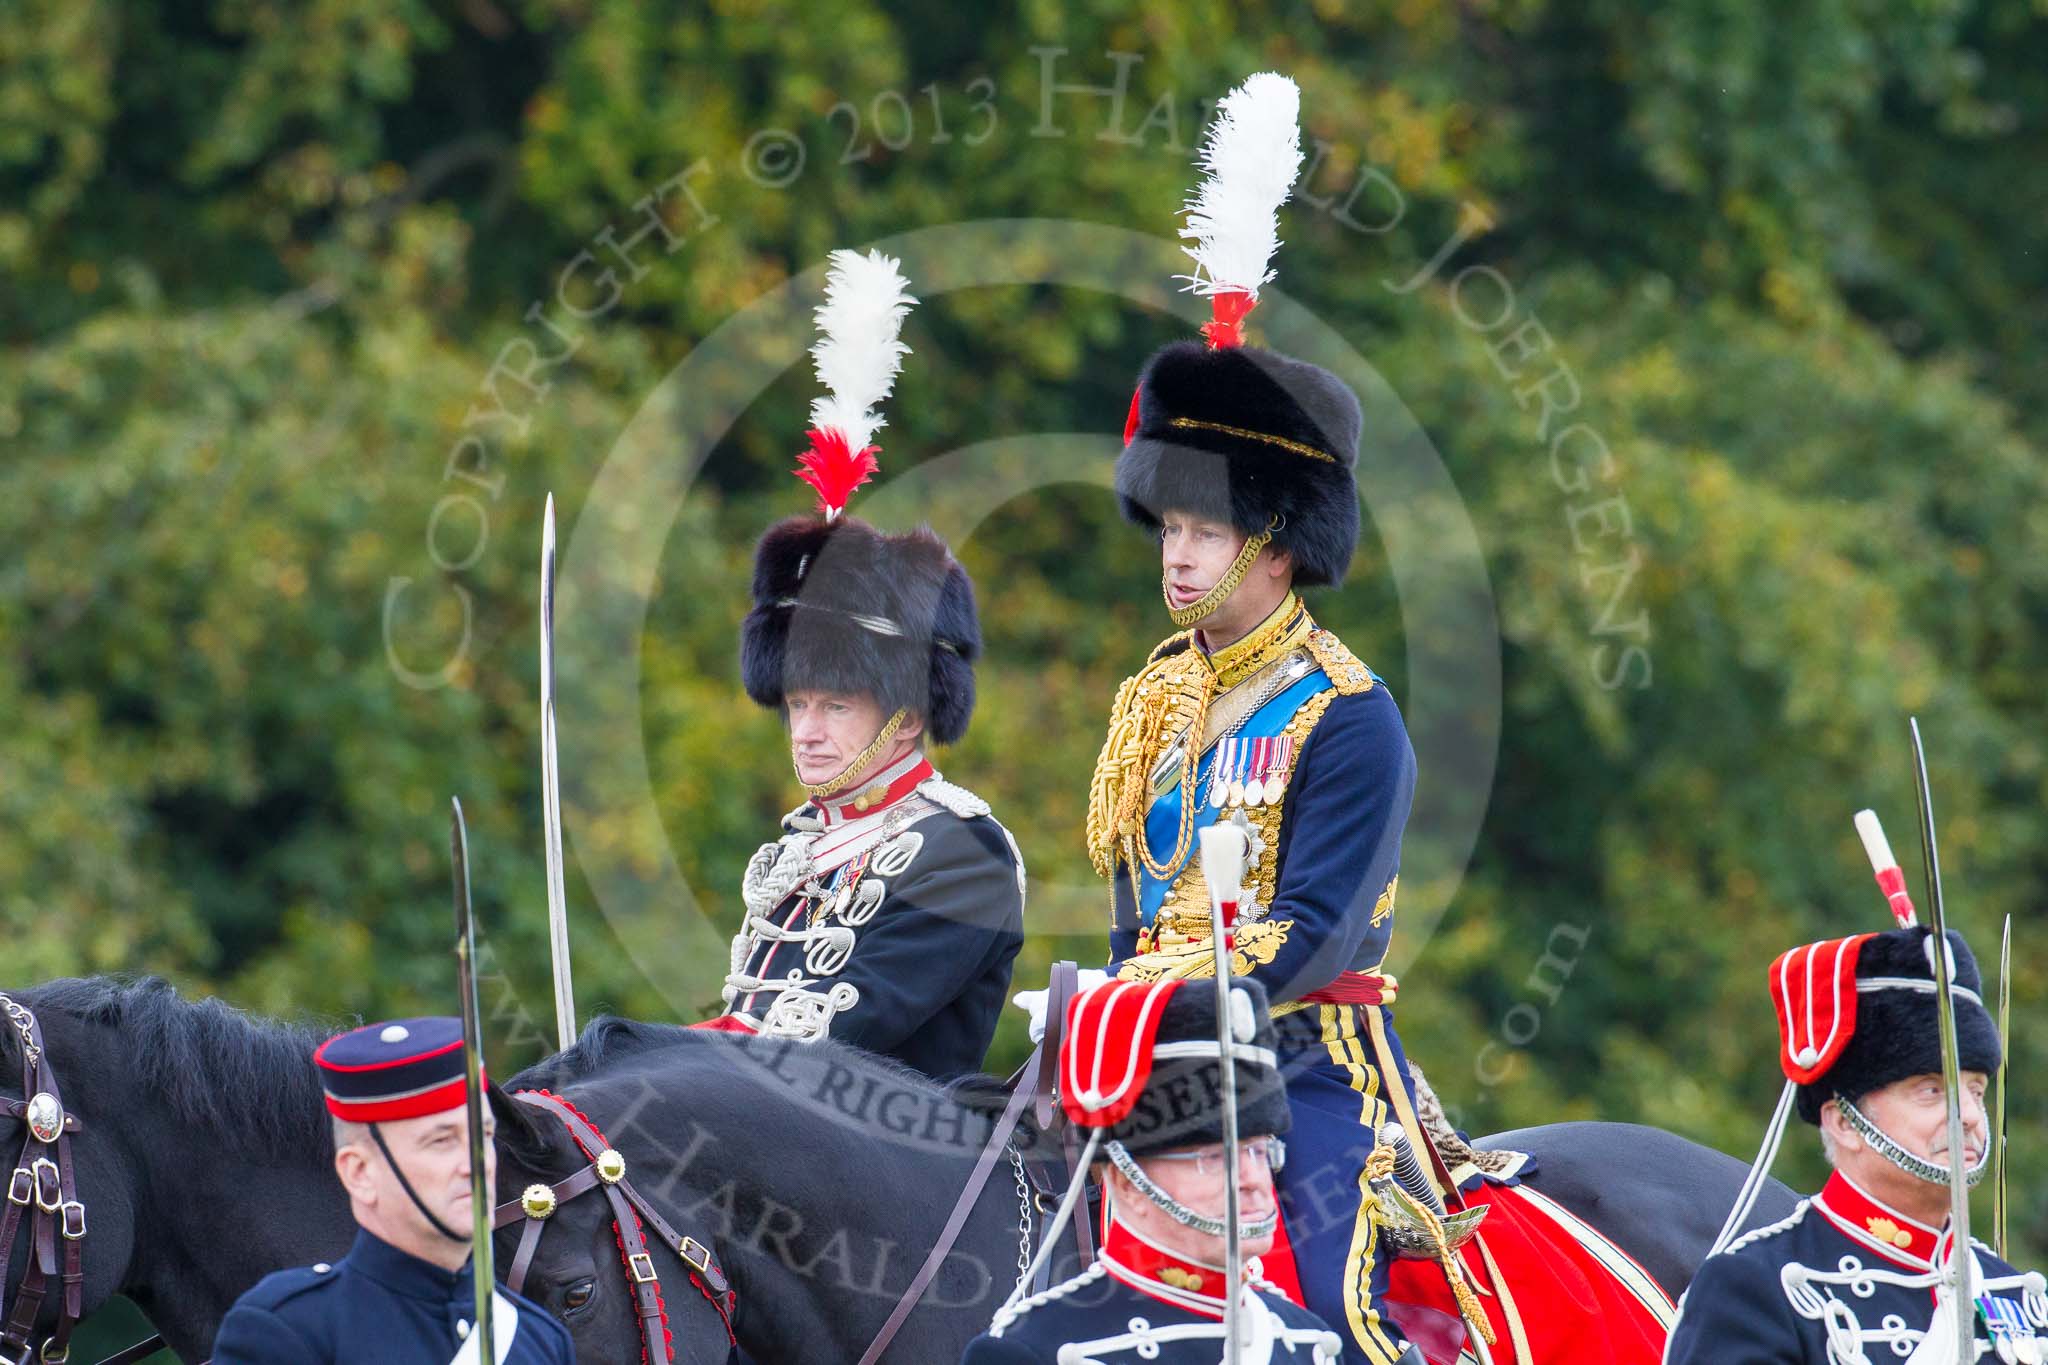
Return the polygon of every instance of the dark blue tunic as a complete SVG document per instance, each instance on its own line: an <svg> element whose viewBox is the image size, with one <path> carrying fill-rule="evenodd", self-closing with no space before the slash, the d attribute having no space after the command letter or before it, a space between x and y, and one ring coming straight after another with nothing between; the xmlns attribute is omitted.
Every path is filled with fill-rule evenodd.
<svg viewBox="0 0 2048 1365"><path fill-rule="evenodd" d="M934 775L894 803L844 821L827 820L813 804L787 817L782 838L757 852L742 889L750 912L733 950L724 1015L715 1026L804 1041L827 1036L894 1059L937 1080L978 1073L1008 998L1013 963L1023 940L1024 873L1014 842L980 799Z"/></svg>
<svg viewBox="0 0 2048 1365"><path fill-rule="evenodd" d="M1930 1330L1953 1331L1951 1309L1936 1316L1934 1259L1938 1233L1872 1199L1837 1173L1824 1190L1777 1225L1751 1233L1703 1264L1687 1291L1667 1349L1666 1365L1881 1365L1906 1359ZM2026 1336L2048 1329L2048 1305L2040 1275L2023 1275L1978 1243L1975 1252L1989 1314L2012 1325L2006 1329ZM2013 1359L2024 1352L2003 1354L1990 1343L1984 1309L1975 1315L1978 1342L1986 1360Z"/></svg>
<svg viewBox="0 0 2048 1365"><path fill-rule="evenodd" d="M212 1365L446 1365L461 1347L475 1317L474 1282L468 1265L453 1273L400 1251L363 1230L340 1263L272 1273L241 1297L225 1318L214 1345ZM533 1303L501 1287L497 1291L518 1309L518 1323L505 1365L574 1365L575 1353L567 1328Z"/></svg>
<svg viewBox="0 0 2048 1365"><path fill-rule="evenodd" d="M1194 1296L1170 1294L1165 1298L1142 1290L1111 1273L1099 1260L1096 1267L1032 1300L1023 1311L1005 1316L968 1346L959 1365L1056 1365L1063 1347L1079 1347L1087 1361L1108 1365L1216 1365L1223 1349L1220 1297L1199 1296L1204 1307L1193 1306ZM1341 1342L1321 1320L1269 1288L1258 1292L1246 1290L1245 1311L1261 1319L1251 1327L1253 1339L1270 1338L1273 1365L1321 1365L1341 1359Z"/></svg>
<svg viewBox="0 0 2048 1365"><path fill-rule="evenodd" d="M1302 1002L1346 973L1378 973L1391 943L1402 837L1412 800L1417 765L1404 723L1386 686L1327 632L1294 630L1232 670L1282 668L1293 680L1252 711L1233 732L1239 741L1291 740L1297 751L1277 804L1268 797L1245 814L1267 849L1246 870L1252 923L1239 929L1236 972L1259 979L1270 995L1293 1119L1287 1163L1277 1182L1306 1302L1346 1338L1351 1363L1375 1365L1398 1359L1407 1342L1382 1310L1389 1266L1374 1223L1359 1210L1363 1166L1382 1124L1413 1110L1413 1085L1389 1004ZM1188 936L1202 946L1208 934L1206 885L1191 846L1170 884L1120 858L1115 881L1109 970L1128 979L1159 976L1160 945ZM1182 636L1157 650L1136 684L1180 691L1200 683L1203 660ZM1179 841L1184 793L1177 782L1146 808L1146 837L1154 860L1163 862ZM1220 743L1202 754L1196 777L1197 827L1226 816L1215 804L1213 776L1225 756ZM1138 766L1149 772L1157 759L1147 752ZM1196 964L1191 975L1213 975L1205 964ZM1234 686L1255 687L1262 672Z"/></svg>

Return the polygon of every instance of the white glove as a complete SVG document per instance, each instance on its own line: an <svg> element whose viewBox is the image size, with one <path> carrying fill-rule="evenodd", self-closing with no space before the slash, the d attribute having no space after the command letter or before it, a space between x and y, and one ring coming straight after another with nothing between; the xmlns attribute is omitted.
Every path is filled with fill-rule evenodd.
<svg viewBox="0 0 2048 1365"><path fill-rule="evenodd" d="M1049 989L1020 991L1013 996L1013 1005L1027 1012L1030 1018L1029 1037L1034 1044L1043 1042L1046 1030L1046 1016L1049 1000ZM1110 978L1107 972L1099 969L1080 969L1078 973L1077 991L1084 991L1107 982Z"/></svg>

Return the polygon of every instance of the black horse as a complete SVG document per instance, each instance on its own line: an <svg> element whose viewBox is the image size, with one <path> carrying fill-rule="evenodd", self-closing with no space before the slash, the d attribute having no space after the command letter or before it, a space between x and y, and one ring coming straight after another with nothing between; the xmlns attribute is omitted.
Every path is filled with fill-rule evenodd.
<svg viewBox="0 0 2048 1365"><path fill-rule="evenodd" d="M548 1088L590 1115L628 1162L633 1178L679 1231L715 1248L737 1294L739 1346L760 1362L857 1362L938 1236L992 1124L987 1095L949 1091L892 1064L830 1043L798 1044L603 1018L590 1025L574 1048L514 1078L510 1088ZM1481 1143L1530 1152L1538 1161L1532 1184L1614 1240L1676 1297L1708 1251L1747 1171L1741 1162L1661 1130L1626 1124L1579 1122L1522 1129ZM1021 1257L1019 1191L1013 1172L998 1166L938 1277L884 1359L923 1364L956 1360L1011 1290ZM585 1361L634 1362L640 1355L638 1330L609 1215L601 1201L564 1205L542 1237L525 1290L570 1323ZM501 1189L523 1180L553 1181L586 1164L551 1118L500 1103ZM671 1288L666 1299L678 1363L721 1365L728 1343L721 1321L702 1295ZM1749 1227L1791 1212L1797 1196L1773 1180L1758 1200ZM671 1255L661 1267L664 1284L682 1284L680 1263Z"/></svg>
<svg viewBox="0 0 2048 1365"><path fill-rule="evenodd" d="M925 1256L992 1124L987 1095L951 1093L890 1063L832 1043L799 1045L607 1019L593 1022L574 1048L513 1079L507 1089L544 1087L574 1102L626 1158L630 1179L679 1229L711 1247L737 1291L739 1347L756 1362L856 1361ZM79 1195L90 1215L84 1255L88 1312L119 1292L135 1301L183 1360L202 1361L233 1299L268 1271L342 1256L355 1231L332 1167L331 1138L311 1055L322 1034L253 1019L216 1001L184 1002L164 982L58 981L13 995L36 1014L66 1105L82 1124L72 1142ZM1570 1123L1502 1136L1543 1163L1537 1186L1615 1239L1675 1294L1688 1281L1742 1178L1738 1162L1653 1129ZM642 1351L607 1206L594 1195L564 1203L544 1230L525 1291L570 1324L585 1365L637 1365ZM955 1359L1016 1281L1020 1214L1014 1174L999 1165L944 1268L886 1358L925 1365ZM501 1142L500 1200L514 1198L529 1180L556 1179L585 1164L554 1121L494 1093ZM678 1363L724 1365L730 1350L722 1320L672 1251L654 1246ZM20 1054L13 1031L0 1026L0 1074L11 1097ZM1792 1194L1774 1184L1752 1218L1759 1223L1790 1210ZM4 1281L10 1300L28 1251L17 1244ZM18 1152L22 1127L0 1114L0 1143ZM501 1267L514 1249L516 1229L498 1238Z"/></svg>
<svg viewBox="0 0 2048 1365"><path fill-rule="evenodd" d="M341 1258L355 1232L345 1195L333 1174L331 1131L310 1057L321 1036L300 1027L258 1023L216 1000L185 1002L160 979L130 983L94 979L58 981L11 995L36 1016L64 1104L81 1124L72 1141L78 1195L88 1215L82 1255L88 1314L116 1293L131 1297L182 1360L205 1360L221 1320L239 1294L272 1269ZM20 1074L20 1038L0 1024L0 1083L13 1098ZM25 1227L11 1255L5 1281L9 1309L30 1255ZM11 1162L26 1137L21 1124L0 1113L0 1145ZM44 1323L54 1326L54 1304L45 1304Z"/></svg>

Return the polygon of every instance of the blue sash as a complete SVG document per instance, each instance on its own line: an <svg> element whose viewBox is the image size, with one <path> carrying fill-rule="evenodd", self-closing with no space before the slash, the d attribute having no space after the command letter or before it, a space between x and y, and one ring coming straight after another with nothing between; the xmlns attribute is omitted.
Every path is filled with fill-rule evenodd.
<svg viewBox="0 0 2048 1365"><path fill-rule="evenodd" d="M1151 926L1167 893L1189 862L1198 856L1198 830L1212 823L1221 812L1199 798L1207 788L1208 776L1218 748L1213 746L1200 758L1195 785L1197 807L1193 827L1196 832L1184 857L1169 867L1169 876L1162 880L1142 869L1139 913L1142 924ZM1272 698L1245 720L1236 733L1244 738L1266 738L1281 735L1305 701L1333 686L1326 673L1318 668ZM1187 798L1176 778L1174 786L1152 803L1147 815L1144 835L1153 861L1161 861L1174 850L1182 819L1182 801Z"/></svg>

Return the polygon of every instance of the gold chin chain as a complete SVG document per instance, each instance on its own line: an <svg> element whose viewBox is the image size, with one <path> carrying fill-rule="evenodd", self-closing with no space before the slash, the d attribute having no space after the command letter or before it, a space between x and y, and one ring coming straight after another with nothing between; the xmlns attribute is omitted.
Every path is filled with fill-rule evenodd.
<svg viewBox="0 0 2048 1365"><path fill-rule="evenodd" d="M1169 615L1175 626L1184 629L1207 616L1221 606L1241 584L1259 554L1271 540L1278 527L1277 519L1264 530L1249 537L1231 566L1212 588L1196 601L1183 608L1175 608L1164 575L1162 579L1162 595L1166 603Z"/></svg>
<svg viewBox="0 0 2048 1365"><path fill-rule="evenodd" d="M851 778L865 770L881 753L895 736L908 714L908 708L899 708L885 724L872 743L831 779L819 784L799 783L808 796L815 800L822 800L836 794L851 784Z"/></svg>

